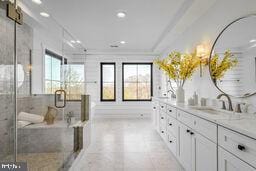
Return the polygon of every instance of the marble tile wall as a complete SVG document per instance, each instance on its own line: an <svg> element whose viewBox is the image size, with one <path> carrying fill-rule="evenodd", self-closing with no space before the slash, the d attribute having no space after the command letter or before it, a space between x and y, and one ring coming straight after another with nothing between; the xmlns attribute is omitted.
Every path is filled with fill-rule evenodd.
<svg viewBox="0 0 256 171"><path fill-rule="evenodd" d="M13 70L14 58L13 60L14 52L14 23L10 20L6 18L6 12L3 8L3 1L0 4L0 161L6 157L11 155L12 160L13 158L13 146L14 138L13 134L14 116L14 79Z"/></svg>
<svg viewBox="0 0 256 171"><path fill-rule="evenodd" d="M5 8L6 6L5 2L1 2L0 5L0 138L0 161L7 156L13 156L14 152L14 118L15 114L14 81L14 22L6 17L6 12ZM24 81L22 85L18 89L18 97L25 96L29 96L30 92L30 74L26 72L30 62L30 52L32 48L33 42L33 31L25 22L22 26L17 25L17 52L17 63L21 65L24 70Z"/></svg>

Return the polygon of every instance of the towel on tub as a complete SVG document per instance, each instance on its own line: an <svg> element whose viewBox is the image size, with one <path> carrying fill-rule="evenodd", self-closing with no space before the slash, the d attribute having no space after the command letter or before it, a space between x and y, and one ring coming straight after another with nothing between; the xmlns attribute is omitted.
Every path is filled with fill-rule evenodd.
<svg viewBox="0 0 256 171"><path fill-rule="evenodd" d="M18 120L31 122L32 123L40 123L44 122L44 117L40 115L32 114L24 112L20 112L18 115Z"/></svg>
<svg viewBox="0 0 256 171"><path fill-rule="evenodd" d="M31 124L31 122L27 121L18 121L17 123L17 127L20 128L22 128Z"/></svg>

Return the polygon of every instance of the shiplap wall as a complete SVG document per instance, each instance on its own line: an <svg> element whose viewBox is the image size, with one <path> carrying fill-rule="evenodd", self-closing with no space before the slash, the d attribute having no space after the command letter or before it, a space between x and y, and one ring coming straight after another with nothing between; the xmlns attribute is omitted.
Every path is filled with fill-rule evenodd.
<svg viewBox="0 0 256 171"><path fill-rule="evenodd" d="M152 110L151 107L151 102L122 102L122 62L152 62L157 56L143 55L87 55L85 62L85 69L86 89L86 93L91 95L91 100L96 103L95 112L95 117L145 117L150 116ZM116 62L116 102L100 102L100 63L103 62ZM159 92L159 88L161 80L159 72L157 68L153 67L153 95L158 97Z"/></svg>

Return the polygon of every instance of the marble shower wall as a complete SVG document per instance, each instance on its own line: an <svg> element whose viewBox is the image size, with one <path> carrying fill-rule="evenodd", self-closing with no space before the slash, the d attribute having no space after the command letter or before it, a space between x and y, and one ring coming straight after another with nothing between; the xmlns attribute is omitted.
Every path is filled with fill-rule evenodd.
<svg viewBox="0 0 256 171"><path fill-rule="evenodd" d="M13 159L13 154L14 150L13 146L14 138L13 134L14 116L14 77L13 73L14 61L13 57L14 55L14 23L10 20L6 18L6 12L3 8L3 3L0 3L1 6L0 11L0 161L1 161L8 156Z"/></svg>
<svg viewBox="0 0 256 171"><path fill-rule="evenodd" d="M0 161L4 160L6 157L13 159L14 151L14 120L15 112L14 79L14 22L6 17L6 5L3 1L0 4L0 138ZM24 23L22 26L17 25L17 63L24 68L24 73L18 75L24 75L24 81L22 85L18 89L18 97L30 96L30 74L26 72L30 62L30 52L32 48L33 42L33 29Z"/></svg>

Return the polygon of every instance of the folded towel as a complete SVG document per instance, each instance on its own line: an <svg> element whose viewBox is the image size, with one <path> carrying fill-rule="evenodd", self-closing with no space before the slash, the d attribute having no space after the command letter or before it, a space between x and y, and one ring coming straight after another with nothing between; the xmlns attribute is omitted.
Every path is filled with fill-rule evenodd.
<svg viewBox="0 0 256 171"><path fill-rule="evenodd" d="M44 122L44 117L40 115L32 114L24 112L20 112L18 115L18 120L23 121L27 121L33 123L40 123Z"/></svg>
<svg viewBox="0 0 256 171"><path fill-rule="evenodd" d="M17 127L20 128L22 128L26 126L31 124L31 122L27 121L18 121L17 123Z"/></svg>

